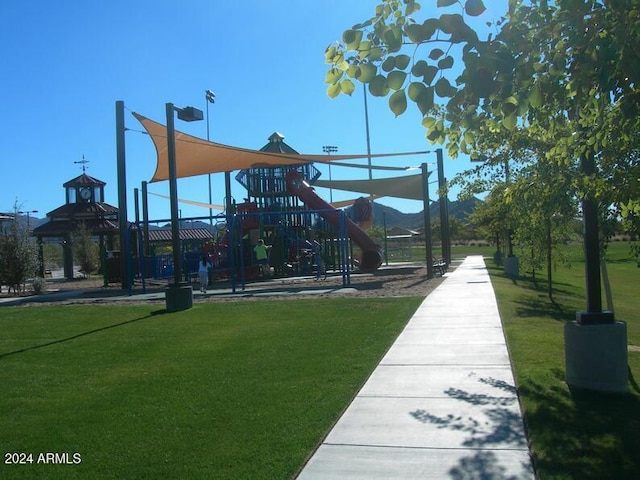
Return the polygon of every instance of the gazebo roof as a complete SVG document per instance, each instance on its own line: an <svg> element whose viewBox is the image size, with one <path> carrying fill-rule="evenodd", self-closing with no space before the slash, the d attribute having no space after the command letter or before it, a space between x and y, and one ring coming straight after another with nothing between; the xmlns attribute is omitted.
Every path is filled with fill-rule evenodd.
<svg viewBox="0 0 640 480"><path fill-rule="evenodd" d="M90 176L83 172L82 174L75 178L64 183L63 186L65 188L73 186L103 186L107 184L100 180Z"/></svg>
<svg viewBox="0 0 640 480"><path fill-rule="evenodd" d="M119 225L117 220L107 219L102 219L88 218L80 220L65 219L61 220L53 220L43 224L33 229L33 235L40 236L63 236L77 231L82 222L92 234L114 234L118 232Z"/></svg>
<svg viewBox="0 0 640 480"><path fill-rule="evenodd" d="M118 208L107 203L101 202L80 202L78 203L71 203L60 206L47 214L47 217L66 217L70 218L88 216L95 218L99 216L110 215L118 215Z"/></svg>

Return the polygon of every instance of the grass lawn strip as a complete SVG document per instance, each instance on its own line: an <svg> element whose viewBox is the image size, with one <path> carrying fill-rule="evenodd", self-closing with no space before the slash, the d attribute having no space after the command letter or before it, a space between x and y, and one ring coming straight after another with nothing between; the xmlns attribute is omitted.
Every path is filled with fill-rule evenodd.
<svg viewBox="0 0 640 480"><path fill-rule="evenodd" d="M0 465L0 478L193 478L287 478L294 474L350 402L423 299L418 298L342 299L198 304L192 310L166 315L144 306L76 306L3 309L0 324L0 380L4 388L0 401L3 425L0 442L5 452L65 452L81 454L80 465Z"/></svg>

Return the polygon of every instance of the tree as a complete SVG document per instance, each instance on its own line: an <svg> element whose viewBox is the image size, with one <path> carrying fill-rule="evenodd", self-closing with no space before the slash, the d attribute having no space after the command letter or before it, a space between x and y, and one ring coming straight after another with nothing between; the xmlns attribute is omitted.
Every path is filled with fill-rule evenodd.
<svg viewBox="0 0 640 480"><path fill-rule="evenodd" d="M74 255L77 260L80 267L80 271L85 275L89 275L94 272L97 271L100 264L100 254L98 245L94 243L91 237L91 233L83 222L81 223L73 236L72 241L74 251Z"/></svg>
<svg viewBox="0 0 640 480"><path fill-rule="evenodd" d="M397 116L405 112L409 98L422 114L427 137L433 143L445 143L450 156L456 157L460 152L474 154L480 138L488 135L507 136L518 128L535 131L542 141L552 146L539 158L579 173L575 181L575 191L582 202L585 236L588 311L600 311L599 245L597 221L598 202L613 202L626 217L640 213L640 195L632 181L638 176L638 164L631 155L621 154L637 147L637 133L640 129L640 54L636 46L640 43L640 0L510 0L506 16L495 23L496 34L482 41L468 23L467 18L481 15L485 9L482 0L436 0L442 15L419 22L414 17L421 5L411 0L384 0L376 9L373 17L345 31L340 44L330 46L324 53L330 67L326 77L329 96L353 92L353 79L368 85L371 95L389 97L389 107ZM611 175L620 170L634 172L630 176L616 178L623 184L615 186L599 176L597 172L607 172ZM435 108L440 101L445 108Z"/></svg>
<svg viewBox="0 0 640 480"><path fill-rule="evenodd" d="M552 271L555 258L562 260L563 252L558 247L565 244L570 238L571 221L576 217L578 212L576 196L573 192L573 180L569 170L559 168L556 164L541 161L521 170L517 177L509 187L510 204L516 224L514 235L514 240L525 253L524 258L534 272L546 264L548 296L553 299Z"/></svg>
<svg viewBox="0 0 640 480"><path fill-rule="evenodd" d="M27 279L35 275L39 265L37 244L30 236L29 227L20 217L18 213L19 209L17 203L14 206L14 219L10 224L8 229L0 235L0 285L5 283L17 293L22 289Z"/></svg>
<svg viewBox="0 0 640 480"><path fill-rule="evenodd" d="M498 265L502 262L503 253L500 246L506 244L506 238L513 227L514 221L511 217L513 213L509 206L505 196L505 184L494 187L483 203L478 205L472 214L470 220L482 235L489 241L496 244L496 252L493 257Z"/></svg>

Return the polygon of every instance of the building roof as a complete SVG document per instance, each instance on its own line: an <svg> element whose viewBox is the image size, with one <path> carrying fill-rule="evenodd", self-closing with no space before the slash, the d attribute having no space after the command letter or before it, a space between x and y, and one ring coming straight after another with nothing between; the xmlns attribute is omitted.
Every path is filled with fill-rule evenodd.
<svg viewBox="0 0 640 480"><path fill-rule="evenodd" d="M196 240L208 240L212 239L212 234L207 228L181 228L179 231L179 236L181 241ZM172 242L172 229L157 229L149 230L149 242Z"/></svg>
<svg viewBox="0 0 640 480"><path fill-rule="evenodd" d="M47 212L47 217L53 218L62 217L74 218L85 217L92 217L94 218L107 215L118 215L118 208L109 204L102 202L78 202L76 203L69 203L61 206L48 213Z"/></svg>
<svg viewBox="0 0 640 480"><path fill-rule="evenodd" d="M83 172L82 174L75 178L64 183L63 186L65 188L72 186L104 186L107 184L100 180L90 176Z"/></svg>
<svg viewBox="0 0 640 480"><path fill-rule="evenodd" d="M70 219L52 220L33 229L33 235L40 236L64 236L78 231L81 224L84 224L89 232L94 235L105 234L114 234L118 232L119 228L118 221L116 220L100 218L89 218L82 220L74 220Z"/></svg>
<svg viewBox="0 0 640 480"><path fill-rule="evenodd" d="M294 154L299 155L299 152L298 152L283 141L285 137L278 132L275 132L268 138L269 142L259 150L263 152L268 152L290 154Z"/></svg>

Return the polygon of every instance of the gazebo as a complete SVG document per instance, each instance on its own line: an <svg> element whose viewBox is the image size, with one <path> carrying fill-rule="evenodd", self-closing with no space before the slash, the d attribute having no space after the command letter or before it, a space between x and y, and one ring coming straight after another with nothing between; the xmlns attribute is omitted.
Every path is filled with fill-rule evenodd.
<svg viewBox="0 0 640 480"><path fill-rule="evenodd" d="M83 225L91 235L99 237L101 252L106 243L108 249L113 249L113 238L118 235L118 208L104 202L104 188L107 183L87 175L84 171L81 175L63 184L65 191L65 204L46 214L49 221L33 229L33 235L37 237L40 250L40 258L43 259L43 243L45 238L52 239L59 239L63 247L64 276L68 279L73 279L73 260L72 239L73 235ZM41 275L44 275L44 266L41 260Z"/></svg>

